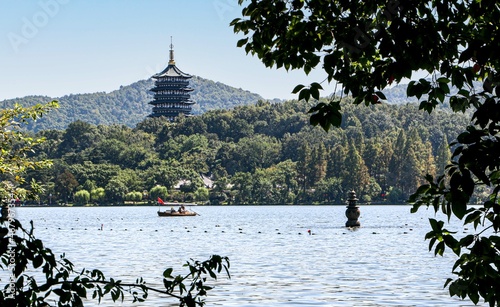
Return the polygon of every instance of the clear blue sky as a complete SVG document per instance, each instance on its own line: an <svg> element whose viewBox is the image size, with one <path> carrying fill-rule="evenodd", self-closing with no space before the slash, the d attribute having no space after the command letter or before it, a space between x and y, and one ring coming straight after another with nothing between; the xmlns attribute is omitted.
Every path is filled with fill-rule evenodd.
<svg viewBox="0 0 500 307"><path fill-rule="evenodd" d="M121 85L127 85L147 78L167 66L170 41L172 35L177 66L184 72L257 93L268 99L277 98L286 99L297 98L291 92L295 85L322 81L327 76L321 71L313 71L308 77L301 71L286 72L283 68L279 70L266 68L257 58L246 54L244 49L236 47L237 40L242 36L234 34L229 22L241 14L241 8L235 0L38 0L0 0L0 100L31 95L43 95L58 97L68 94L116 91ZM326 85L326 95L333 91L333 85Z"/></svg>

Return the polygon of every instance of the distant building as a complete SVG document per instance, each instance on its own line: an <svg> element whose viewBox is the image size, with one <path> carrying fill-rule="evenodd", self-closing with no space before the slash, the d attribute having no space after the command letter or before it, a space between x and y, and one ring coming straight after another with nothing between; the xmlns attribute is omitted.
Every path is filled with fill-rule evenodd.
<svg viewBox="0 0 500 307"><path fill-rule="evenodd" d="M171 42L170 49L170 59L167 66L163 71L152 76L155 80L155 87L150 90L154 93L154 100L148 103L153 105L152 112L148 117L158 117L163 116L173 122L179 114L190 115L194 101L190 99L190 92L194 90L189 87L189 80L192 76L181 71L175 64L173 46Z"/></svg>

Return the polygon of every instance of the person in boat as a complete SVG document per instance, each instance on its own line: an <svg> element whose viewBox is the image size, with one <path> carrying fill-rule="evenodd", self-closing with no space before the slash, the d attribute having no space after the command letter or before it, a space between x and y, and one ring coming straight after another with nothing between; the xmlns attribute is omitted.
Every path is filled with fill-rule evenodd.
<svg viewBox="0 0 500 307"><path fill-rule="evenodd" d="M184 205L181 205L179 208L178 212L181 213L185 213L186 211Z"/></svg>
<svg viewBox="0 0 500 307"><path fill-rule="evenodd" d="M171 213L175 213L176 210L175 210L173 206L171 208Z"/></svg>

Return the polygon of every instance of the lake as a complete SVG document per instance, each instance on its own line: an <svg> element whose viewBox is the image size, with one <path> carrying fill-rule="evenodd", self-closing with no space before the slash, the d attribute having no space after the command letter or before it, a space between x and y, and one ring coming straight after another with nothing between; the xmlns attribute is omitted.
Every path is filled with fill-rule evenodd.
<svg viewBox="0 0 500 307"><path fill-rule="evenodd" d="M345 206L203 206L193 207L200 216L190 217L157 217L158 207L118 207L16 208L16 214L26 227L29 220L34 220L35 235L57 254L65 253L77 268L101 269L106 276L132 283L138 277L143 277L151 285L161 288L163 271L168 267L174 268L174 274L183 272L183 264L190 259L205 260L214 254L229 256L231 279L221 275L207 299L207 306L450 306L475 306L469 302L450 297L443 285L447 277L452 277L451 268L456 258L450 250L442 258L428 251L428 242L423 238L430 229L428 218L435 216L432 210L421 209L417 214L410 214L410 206L360 206L362 227L354 231L345 228ZM175 299L151 293L148 301L134 306L177 306ZM105 300L100 306L132 306L131 300L115 304ZM463 231L457 221L447 229Z"/></svg>

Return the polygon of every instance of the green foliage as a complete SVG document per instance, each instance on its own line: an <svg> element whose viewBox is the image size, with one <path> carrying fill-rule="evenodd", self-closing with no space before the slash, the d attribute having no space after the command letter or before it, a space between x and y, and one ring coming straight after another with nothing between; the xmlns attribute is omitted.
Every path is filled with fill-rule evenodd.
<svg viewBox="0 0 500 307"><path fill-rule="evenodd" d="M97 188L92 190L91 189L90 195L91 193L91 200L94 202L98 202L104 199L105 197L105 192L104 188Z"/></svg>
<svg viewBox="0 0 500 307"><path fill-rule="evenodd" d="M195 198L196 201L200 202L204 202L209 200L209 189L208 189L204 187L199 187L195 192L194 194Z"/></svg>
<svg viewBox="0 0 500 307"><path fill-rule="evenodd" d="M38 145L34 158L39 159L50 157L54 162L54 168L41 172L30 172L28 178L43 182L52 195L50 202L55 203L74 202L74 192L84 189L91 192L91 203L115 204L127 199L126 194L135 191L149 191L158 184L166 188L165 200L191 201L199 187L204 187L200 174L215 181L225 177L230 184L237 179L236 173L248 173L253 180L259 178L260 186L272 189L264 198L275 203L299 203L322 202L326 198L315 192L323 179L338 178L341 186L337 193L355 188L360 198L368 193L373 203L390 201L400 203L424 180L425 172L435 173L438 150L444 139L455 137L460 128L465 127L466 115L456 116L444 109L432 114L421 113L416 106L411 104L397 106L381 104L368 109L354 108L347 97L341 103L344 119L341 130L335 129L328 133L307 124L307 103L303 101L289 101L281 103L260 102L255 105L238 107L232 110L210 111L202 115L185 118L177 123L164 122L150 133L138 128L132 129L122 125L96 126L79 122L58 133L42 131L38 135L46 137L51 146ZM240 190L232 184L223 190L208 194L211 201L256 203L256 197L263 201L256 191L249 193ZM374 186L387 191L396 186L399 197L383 198ZM73 142L79 142L79 126L84 144L67 145L68 136L72 134ZM98 187L103 189L96 200L92 191ZM44 193L42 203L49 203L49 193ZM346 195L328 196L340 202ZM175 189L180 189L183 193L174 193ZM406 170L419 169L417 173ZM100 136L91 139L94 133ZM400 180L403 175L409 178Z"/></svg>
<svg viewBox="0 0 500 307"><path fill-rule="evenodd" d="M165 200L168 195L168 191L166 187L158 185L150 189L149 194L151 199L155 200L159 197Z"/></svg>
<svg viewBox="0 0 500 307"><path fill-rule="evenodd" d="M74 198L75 202L79 205L84 205L89 203L90 199L90 193L86 190L79 190L81 191L77 191L74 195Z"/></svg>
<svg viewBox="0 0 500 307"><path fill-rule="evenodd" d="M421 176L426 172L428 183L420 186L410 198L414 212L421 206L432 206L436 211L441 210L450 218L454 216L464 221L465 225L472 223L477 233L463 238L444 229L441 221L431 220L432 231L427 235L436 254L442 255L447 245L459 258L452 269L458 278L446 282L451 294L477 303L481 297L492 306L500 304L500 272L500 246L498 236L500 225L498 192L500 188L499 134L500 130L500 59L497 54L500 47L500 8L495 0L385 2L375 1L305 1L239 0L243 16L232 21L233 30L244 35L236 45L255 55L268 67L291 69L301 69L306 73L319 66L323 69L329 82L334 81L342 87L341 94L352 94L354 104L377 105L387 100L384 93L392 84L413 76L416 71L429 73L429 77L410 81L406 94L419 100L419 109L431 113L440 105L448 103L454 112L465 113L471 117L470 125L452 143L453 154L444 172L434 179L433 156L421 148L428 148L428 141L420 131L398 137L393 152L404 152L403 160L393 158L388 166L396 172L387 180L393 183L393 191L404 195L421 182ZM311 123L328 131L331 125L340 127L338 108L330 109L328 103L321 102L311 109ZM309 87L300 85L294 89L301 99L317 98L318 83L312 83ZM474 203L475 191L485 192L488 196ZM330 104L336 104L337 98L333 97ZM395 177L402 183L398 186L395 182ZM440 152L441 160L447 153ZM442 159L438 168L442 169Z"/></svg>
<svg viewBox="0 0 500 307"><path fill-rule="evenodd" d="M142 200L143 194L142 192L134 191L127 193L124 198L127 201L137 202Z"/></svg>
<svg viewBox="0 0 500 307"><path fill-rule="evenodd" d="M26 108L16 103L12 109L4 109L0 110L0 175L2 179L0 187L0 194L2 201L2 206L6 206L11 199L36 198L37 193L42 191L41 186L34 180L27 184L25 177L20 175L29 170L40 169L50 167L52 161L46 160L34 161L28 157L32 152L34 147L42 143L46 139L42 137L35 138L25 134L21 131L21 125L37 120L50 110L58 107L56 100L43 105L39 104Z"/></svg>
<svg viewBox="0 0 500 307"><path fill-rule="evenodd" d="M54 303L58 306L83 306L83 299L95 299L100 303L102 298L110 296L113 301L124 301L126 292L130 294L132 302L143 302L148 296L149 291L159 292L179 300L179 306L204 306L204 298L212 287L206 284L209 279L215 279L222 271L229 276L229 258L215 255L203 262L193 260L185 264L188 269L188 274L173 276L171 268L166 269L163 275L164 289L156 289L148 286L141 277L133 283L127 283L111 278L106 278L100 270L76 270L72 262L62 256L58 259L50 249L44 246L43 242L34 236L34 226L31 220L29 230L23 227L10 210L11 199L35 196L43 190L32 180L31 191L20 187L25 181L26 169L38 170L50 166L50 161L43 159L35 161L27 155L44 140L26 136L19 128L19 123L35 120L57 105L56 101L48 104L25 108L18 105L13 108L0 111L0 130L2 143L0 161L3 183L1 193L2 207L0 221L0 269L10 272L8 282L0 293L0 306L49 306ZM75 199L88 202L90 194L87 190L81 190L75 194ZM85 185L93 186L92 181L88 180Z"/></svg>

